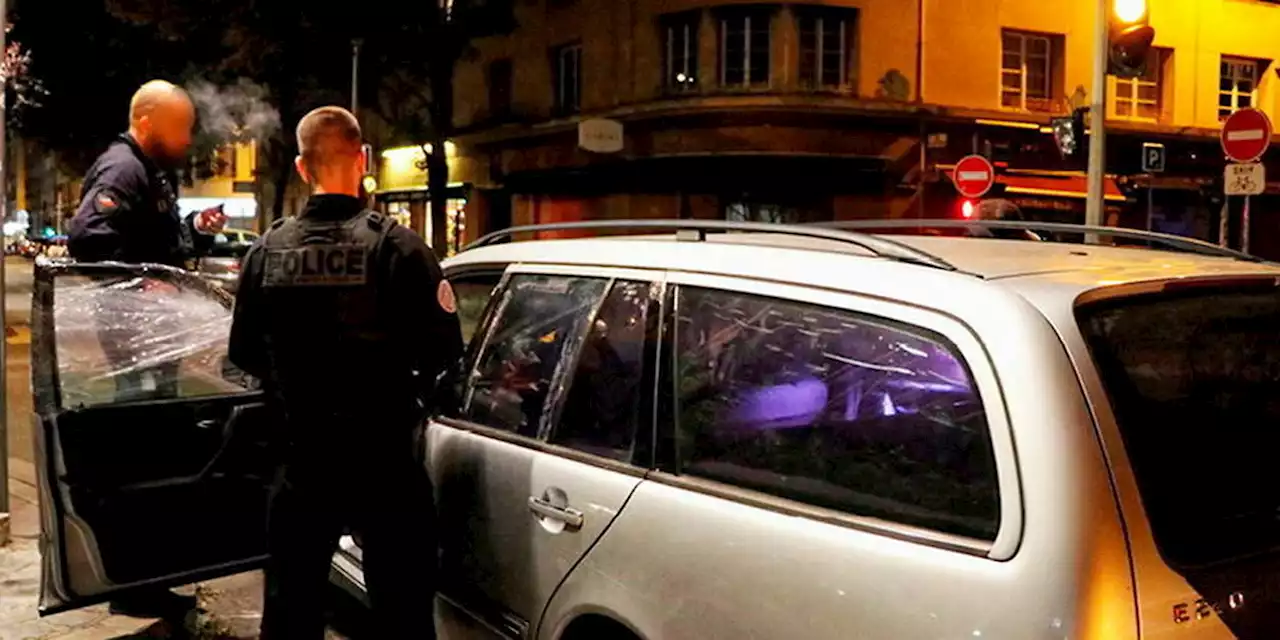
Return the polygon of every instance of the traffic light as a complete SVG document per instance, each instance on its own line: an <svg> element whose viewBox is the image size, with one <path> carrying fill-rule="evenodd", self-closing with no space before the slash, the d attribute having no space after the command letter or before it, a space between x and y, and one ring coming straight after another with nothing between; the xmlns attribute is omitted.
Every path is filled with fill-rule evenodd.
<svg viewBox="0 0 1280 640"><path fill-rule="evenodd" d="M1155 31L1149 24L1149 14L1146 0L1114 0L1113 9L1109 18L1109 74L1125 78L1134 78L1143 76L1146 70L1147 59L1155 36Z"/></svg>
<svg viewBox="0 0 1280 640"><path fill-rule="evenodd" d="M973 218L976 210L976 208L973 200L966 199L962 201L961 210L962 218L969 219Z"/></svg>
<svg viewBox="0 0 1280 640"><path fill-rule="evenodd" d="M1074 110L1070 116L1052 119L1051 126L1055 141L1060 152L1064 158L1072 158L1082 153L1085 145L1085 130L1084 117L1088 110L1087 106Z"/></svg>

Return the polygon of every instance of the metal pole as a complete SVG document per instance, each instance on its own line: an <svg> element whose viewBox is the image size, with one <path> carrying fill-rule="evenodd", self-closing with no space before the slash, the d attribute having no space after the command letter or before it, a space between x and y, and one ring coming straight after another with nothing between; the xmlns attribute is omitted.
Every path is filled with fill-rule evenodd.
<svg viewBox="0 0 1280 640"><path fill-rule="evenodd" d="M1109 34L1108 24L1109 4L1108 0L1097 0L1097 11L1095 27L1094 58L1094 74L1091 93L1090 144L1087 181L1088 186L1085 225L1102 225L1104 208L1105 151L1106 83L1108 66Z"/></svg>
<svg viewBox="0 0 1280 640"><path fill-rule="evenodd" d="M1223 247L1229 247L1228 235L1229 225L1229 196L1224 195L1223 200L1223 204L1220 213L1218 237L1219 245Z"/></svg>
<svg viewBox="0 0 1280 640"><path fill-rule="evenodd" d="M918 162L917 208L918 217L924 218L926 214L925 199L927 156L927 140L928 134L923 115L920 120L919 131L919 144L920 150Z"/></svg>
<svg viewBox="0 0 1280 640"><path fill-rule="evenodd" d="M351 91L351 111L353 115L357 113L358 105L358 65L361 40L357 39L352 41L352 68Z"/></svg>
<svg viewBox="0 0 1280 640"><path fill-rule="evenodd" d="M0 546L9 542L9 518L8 455L8 436L7 351L7 324L5 302L7 291L5 280L4 256L0 254ZM8 160L5 136L6 130L6 117L3 93L0 93L0 222L7 218L7 170ZM7 24L7 11L6 0L0 0L0 52L4 52L7 45L4 31ZM7 87L0 84L0 91ZM8 78L3 80L7 84Z"/></svg>
<svg viewBox="0 0 1280 640"><path fill-rule="evenodd" d="M1250 244L1250 196L1245 194L1242 214L1241 251L1248 253Z"/></svg>
<svg viewBox="0 0 1280 640"><path fill-rule="evenodd" d="M1151 219L1155 216L1156 202L1156 191L1155 180L1152 180L1152 182L1147 184L1147 231L1151 230Z"/></svg>

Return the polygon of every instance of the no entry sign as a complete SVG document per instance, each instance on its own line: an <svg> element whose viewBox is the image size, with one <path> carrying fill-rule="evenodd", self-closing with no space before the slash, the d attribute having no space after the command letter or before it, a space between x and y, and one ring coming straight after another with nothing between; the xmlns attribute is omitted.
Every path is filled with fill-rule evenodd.
<svg viewBox="0 0 1280 640"><path fill-rule="evenodd" d="M962 196L969 198L979 198L990 190L994 180L994 167L985 157L978 155L970 155L963 158L955 165L952 176L954 184Z"/></svg>
<svg viewBox="0 0 1280 640"><path fill-rule="evenodd" d="M1251 162L1262 156L1269 146L1272 134L1271 122L1264 112L1251 108L1243 108L1231 114L1224 124L1220 136L1222 147L1228 158L1236 162L1245 163Z"/></svg>

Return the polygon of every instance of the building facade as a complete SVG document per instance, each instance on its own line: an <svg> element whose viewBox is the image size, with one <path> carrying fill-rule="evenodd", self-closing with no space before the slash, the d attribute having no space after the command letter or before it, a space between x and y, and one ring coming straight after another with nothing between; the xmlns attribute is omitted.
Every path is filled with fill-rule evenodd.
<svg viewBox="0 0 1280 640"><path fill-rule="evenodd" d="M450 171L465 204L460 234L469 237L506 225L593 218L694 217L779 221L958 215L961 204L946 171L958 158L974 152L989 156L1001 174L989 196L1011 199L1030 217L1083 222L1084 153L1064 159L1055 145L1049 121L1088 103L1096 3L999 0L814 0L806 2L746 2L731 0L520 0L512 3L516 28L506 35L480 39L455 70L456 153ZM1135 79L1108 78L1108 222L1217 239L1224 160L1217 138L1221 120L1235 109L1253 105L1274 114L1280 100L1274 63L1280 53L1280 4L1264 0L1147 0L1157 46L1145 76ZM1254 252L1280 255L1279 182L1251 201ZM622 125L621 151L595 154L579 146L580 123L599 118ZM1168 163L1162 173L1144 174L1140 161L1143 143L1164 144ZM1230 231L1238 239L1238 214Z"/></svg>
<svg viewBox="0 0 1280 640"><path fill-rule="evenodd" d="M216 147L208 158L196 158L183 173L185 183L180 188L179 206L183 213L202 210L214 206L222 205L228 217L228 227L255 230L260 226L259 215L257 168L259 150L256 141L246 141L238 143L230 143Z"/></svg>

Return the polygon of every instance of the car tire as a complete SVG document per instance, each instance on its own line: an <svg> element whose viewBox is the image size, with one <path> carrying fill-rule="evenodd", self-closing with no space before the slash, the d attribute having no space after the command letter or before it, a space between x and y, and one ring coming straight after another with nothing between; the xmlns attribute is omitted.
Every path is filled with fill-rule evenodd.
<svg viewBox="0 0 1280 640"><path fill-rule="evenodd" d="M560 640L641 640L639 636L625 625L611 618L601 615L589 614L574 619L560 636Z"/></svg>

